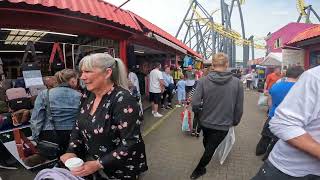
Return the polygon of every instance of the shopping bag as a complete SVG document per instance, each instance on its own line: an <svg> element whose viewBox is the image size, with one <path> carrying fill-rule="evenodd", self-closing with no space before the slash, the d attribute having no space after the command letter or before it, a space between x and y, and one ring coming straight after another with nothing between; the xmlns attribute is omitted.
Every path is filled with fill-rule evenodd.
<svg viewBox="0 0 320 180"><path fill-rule="evenodd" d="M227 136L225 138L219 145L215 151L214 155L218 158L221 165L222 165L230 152L235 142L235 136L234 127L230 127Z"/></svg>
<svg viewBox="0 0 320 180"><path fill-rule="evenodd" d="M189 118L189 112L190 111L186 110L181 114L183 115L182 118L183 118L182 121L182 130L183 132L187 132L191 131Z"/></svg>
<svg viewBox="0 0 320 180"><path fill-rule="evenodd" d="M258 101L258 106L268 106L268 95L267 97L264 93L260 93Z"/></svg>

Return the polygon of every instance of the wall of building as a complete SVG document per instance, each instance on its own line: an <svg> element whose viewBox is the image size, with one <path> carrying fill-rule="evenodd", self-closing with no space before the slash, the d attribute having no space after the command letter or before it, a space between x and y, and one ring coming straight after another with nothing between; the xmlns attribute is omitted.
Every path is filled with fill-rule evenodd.
<svg viewBox="0 0 320 180"><path fill-rule="evenodd" d="M315 24L296 23L290 23L288 24L270 35L270 36L266 41L268 52L282 52L281 46L282 46L291 40L299 33L311 27L315 26ZM280 38L281 40L281 44L279 48L275 48L274 45L276 40Z"/></svg>
<svg viewBox="0 0 320 180"><path fill-rule="evenodd" d="M282 53L283 62L282 64L283 66L287 66L288 67L292 65L296 65L301 64L299 65L304 66L305 64L305 51L303 50L284 49L283 48Z"/></svg>

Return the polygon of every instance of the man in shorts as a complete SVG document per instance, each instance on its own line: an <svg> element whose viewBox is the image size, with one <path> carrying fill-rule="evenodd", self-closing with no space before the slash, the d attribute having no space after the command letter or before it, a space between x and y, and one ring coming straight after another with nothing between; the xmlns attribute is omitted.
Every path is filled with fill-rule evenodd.
<svg viewBox="0 0 320 180"><path fill-rule="evenodd" d="M161 103L161 94L163 93L164 89L164 82L162 72L160 71L161 65L161 64L157 62L155 65L155 67L150 73L150 80L149 84L150 90L149 88L150 95L149 93L150 99L150 101L152 105L152 112L153 116L159 118L163 116L163 115L158 112L158 108L160 103Z"/></svg>

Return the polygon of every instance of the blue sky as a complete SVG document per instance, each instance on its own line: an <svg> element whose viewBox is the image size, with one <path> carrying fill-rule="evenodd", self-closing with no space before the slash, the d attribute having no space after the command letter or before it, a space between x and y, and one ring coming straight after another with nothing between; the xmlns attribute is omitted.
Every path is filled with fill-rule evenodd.
<svg viewBox="0 0 320 180"><path fill-rule="evenodd" d="M260 38L265 37L268 32L273 32L285 25L291 22L295 22L299 15L296 6L296 0L246 0L245 4L242 7L246 32L246 36L254 35L255 37ZM160 27L173 35L175 35L186 12L189 4L189 0L132 0L123 7L123 8L136 13ZM219 0L197 0L210 12L216 9L220 8ZM232 18L232 25L234 30L241 32L241 30L237 11L235 11ZM320 0L305 0L306 4L311 4L315 10L320 15ZM122 4L126 0L104 0L116 5ZM237 50L237 59L242 59L242 55L241 50ZM264 51L256 51L256 57L264 55ZM214 17L219 24L220 16L219 11ZM318 23L314 17L312 17L312 22ZM232 0L226 0L227 2Z"/></svg>

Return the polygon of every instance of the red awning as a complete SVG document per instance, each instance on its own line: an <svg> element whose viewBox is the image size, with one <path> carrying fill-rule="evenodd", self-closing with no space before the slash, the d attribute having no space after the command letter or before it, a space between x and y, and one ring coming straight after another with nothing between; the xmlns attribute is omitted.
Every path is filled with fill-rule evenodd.
<svg viewBox="0 0 320 180"><path fill-rule="evenodd" d="M109 3L105 2L101 0L6 0L12 3L26 3L32 5L39 5L47 7L54 7L60 9L67 9L74 12L79 12L85 14L86 14L97 17L111 21L138 31L142 31L140 27L133 18L127 11L120 9L119 8L116 12L115 10L117 7Z"/></svg>
<svg viewBox="0 0 320 180"><path fill-rule="evenodd" d="M295 36L292 40L287 43L289 45L290 45L309 39L314 38L320 36L320 25L316 25L318 26L314 26L310 28L309 28Z"/></svg>
<svg viewBox="0 0 320 180"><path fill-rule="evenodd" d="M202 56L196 52L180 41L176 38L174 37L170 34L145 19L137 15L136 14L129 11L132 15L134 17L147 29L152 32L159 35L184 49L188 51L190 54L200 58L202 58Z"/></svg>
<svg viewBox="0 0 320 180"><path fill-rule="evenodd" d="M113 5L102 0L3 0L13 3L24 3L32 5L38 5L46 7L50 7L57 8L62 10L66 9L75 12L79 12L83 14L87 14L91 16L98 17L113 22L140 32L143 32L142 28L138 22L139 21L145 28L184 49L190 54L197 57L201 58L202 56L171 35L165 31L153 24L141 17L129 11L123 10L124 9L119 9L115 11L117 7Z"/></svg>

